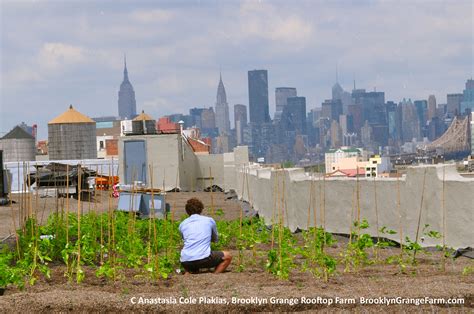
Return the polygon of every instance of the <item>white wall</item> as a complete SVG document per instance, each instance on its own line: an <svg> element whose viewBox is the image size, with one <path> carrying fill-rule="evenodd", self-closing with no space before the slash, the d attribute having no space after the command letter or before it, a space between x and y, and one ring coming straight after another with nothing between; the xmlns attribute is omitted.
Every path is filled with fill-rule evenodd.
<svg viewBox="0 0 474 314"><path fill-rule="evenodd" d="M370 225L368 231L372 236L377 236L377 215L379 229L383 226L398 231L402 227L403 237L407 236L414 241L415 237L420 209L424 173L426 172L421 225L429 224L431 229L443 233L443 204L442 200L443 180L443 167L445 167L445 182L446 242L449 247L459 247L474 246L474 180L459 176L454 165L421 166L409 168L406 177L401 179L391 178L376 179L368 178L355 179L314 177L313 180L301 169L269 170L254 164L248 167L238 169L235 188L240 198L250 202L268 224L281 212L285 223L291 230L305 229L309 226L324 225L329 232L346 234L350 232L351 221L357 220L356 191L359 190L360 217L367 219ZM424 245L442 244L441 240L435 240L425 237ZM399 242L400 233L392 236L385 236ZM398 206L397 185L400 191L400 206ZM377 204L375 200L375 190L377 194Z"/></svg>

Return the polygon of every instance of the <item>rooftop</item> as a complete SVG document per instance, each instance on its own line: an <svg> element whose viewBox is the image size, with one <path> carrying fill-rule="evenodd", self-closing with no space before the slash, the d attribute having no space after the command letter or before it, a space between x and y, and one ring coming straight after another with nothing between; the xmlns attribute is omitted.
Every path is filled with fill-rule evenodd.
<svg viewBox="0 0 474 314"><path fill-rule="evenodd" d="M47 124L57 124L88 123L94 123L96 122L79 112L74 109L72 105L71 104L69 108L67 111L53 119Z"/></svg>
<svg viewBox="0 0 474 314"><path fill-rule="evenodd" d="M146 121L155 120L152 117L147 114L142 110L142 111L138 116L133 119L133 121L142 121L142 120Z"/></svg>
<svg viewBox="0 0 474 314"><path fill-rule="evenodd" d="M19 126L16 126L9 132L4 136L0 139L34 139L34 137L29 133Z"/></svg>

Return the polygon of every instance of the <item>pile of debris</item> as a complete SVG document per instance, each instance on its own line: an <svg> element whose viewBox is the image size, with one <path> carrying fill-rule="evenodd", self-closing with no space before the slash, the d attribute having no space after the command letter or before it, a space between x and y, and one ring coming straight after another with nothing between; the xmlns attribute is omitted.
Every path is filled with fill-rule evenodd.
<svg viewBox="0 0 474 314"><path fill-rule="evenodd" d="M70 189L69 194L77 194L78 188L78 183L81 182L81 190L86 191L90 190L89 178L93 178L97 176L96 171L91 170L80 165L68 165L60 163L51 163L45 166L43 165L35 165L36 170L30 173L26 183L30 186L36 183L36 188L43 188L41 187L60 189L65 193L64 189L68 188Z"/></svg>

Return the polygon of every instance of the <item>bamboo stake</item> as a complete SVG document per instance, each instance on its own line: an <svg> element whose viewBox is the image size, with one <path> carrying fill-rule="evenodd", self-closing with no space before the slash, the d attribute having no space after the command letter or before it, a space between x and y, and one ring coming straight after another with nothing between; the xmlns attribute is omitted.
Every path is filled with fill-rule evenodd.
<svg viewBox="0 0 474 314"><path fill-rule="evenodd" d="M152 276L156 276L156 274L159 274L159 267L160 269L159 262L159 250L157 238L157 232L155 216L155 212L154 210L152 215L153 221L153 248L155 251L155 258L154 263L155 261L155 266L153 270ZM154 189L154 180L153 182L154 174L154 168L153 164L152 164L150 176L151 176L151 186L152 192ZM165 220L166 218L166 212L163 214ZM155 277L159 279L159 276ZM161 193L165 193L164 191ZM165 212L166 211L166 207L165 208Z"/></svg>
<svg viewBox="0 0 474 314"><path fill-rule="evenodd" d="M316 190L316 184L314 178L314 173L313 171L312 184L312 190L311 194L312 194L313 214L313 235L314 249L313 251L316 256L317 230L318 230L317 223L317 204L316 199L317 195ZM319 176L318 180L321 177Z"/></svg>
<svg viewBox="0 0 474 314"><path fill-rule="evenodd" d="M377 199L376 179L376 177L373 177L374 187L374 197L375 207L376 225L377 243L380 241L379 226L378 206ZM374 249L375 255L375 259L378 260L378 246L375 246Z"/></svg>
<svg viewBox="0 0 474 314"><path fill-rule="evenodd" d="M397 205L399 216L399 224L400 244L400 259L404 258L403 257L403 230L402 219L401 206L400 187L400 178L398 174L397 176Z"/></svg>
<svg viewBox="0 0 474 314"><path fill-rule="evenodd" d="M356 190L354 187L353 190L351 200L351 208L350 215L349 234L349 243L352 243L353 223L354 221L355 204L357 202L355 201L356 197Z"/></svg>
<svg viewBox="0 0 474 314"><path fill-rule="evenodd" d="M151 260L151 218L152 214L154 217L155 210L154 201L153 184L152 169L152 165L149 164L149 171L151 178L150 177L151 195L151 201L152 207L149 214L148 221L148 234L147 259L147 264L150 264ZM150 212L152 211L153 213Z"/></svg>
<svg viewBox="0 0 474 314"><path fill-rule="evenodd" d="M282 266L283 268L282 261L282 248L283 228L283 224L284 226L283 217L283 212L285 204L285 176L284 174L282 185L282 203L281 210L279 213L280 217L279 218L279 245L279 268L281 275L282 273Z"/></svg>
<svg viewBox="0 0 474 314"><path fill-rule="evenodd" d="M46 211L46 202L47 198L46 197L43 203L43 208L41 212L41 215L40 224L43 224L45 211Z"/></svg>
<svg viewBox="0 0 474 314"><path fill-rule="evenodd" d="M446 270L446 220L446 216L445 195L445 170L446 166L444 164L443 166L443 171L442 192L442 202L443 222L443 233L442 231L443 239L442 237L443 245L443 254L442 271L445 272Z"/></svg>
<svg viewBox="0 0 474 314"><path fill-rule="evenodd" d="M97 235L96 222L98 217L97 204L97 179L99 171L99 167L100 166L96 165L95 170L95 174L93 188L93 193L89 193L89 203L93 202L93 213L94 220L93 237L96 242L97 240ZM102 249L100 246L99 255L100 256Z"/></svg>
<svg viewBox="0 0 474 314"><path fill-rule="evenodd" d="M250 173L250 168L247 168L246 176L247 192L249 200L249 203L253 210L253 205L251 201L251 197L249 184L248 177ZM254 241L254 235L253 220L253 216L250 217L250 221L251 235L252 241ZM254 259L252 260L255 261L256 259L256 250L255 243L252 243L252 251Z"/></svg>
<svg viewBox="0 0 474 314"><path fill-rule="evenodd" d="M416 236L415 243L418 243L418 239L420 226L421 220L422 211L424 196L425 185L426 173L426 167L424 170L423 181L421 198L420 205L418 221L417 226ZM413 263L415 263L416 259L416 253L417 251L415 249L413 256Z"/></svg>
<svg viewBox="0 0 474 314"><path fill-rule="evenodd" d="M27 169L27 182L28 190L27 194L28 208L28 218L31 219L32 223L32 235L33 237L34 230L34 226L37 222L33 220L32 200L31 197L30 189L31 183L31 177L29 171L29 164L27 161L26 165ZM25 189L26 191L26 186Z"/></svg>
<svg viewBox="0 0 474 314"><path fill-rule="evenodd" d="M164 234L166 235L165 240L165 244L164 242L165 248L165 254L166 260L168 257L168 244L169 246L168 239L168 215L165 215L163 222L163 224ZM166 184L166 168L164 168L163 173L164 173L163 180L163 191L165 191ZM165 194L166 196L166 193Z"/></svg>
<svg viewBox="0 0 474 314"><path fill-rule="evenodd" d="M177 196L178 191L177 193L178 182L179 172L179 168L177 168L176 176L175 187L175 197L174 201L173 208L171 208L171 221L174 222L174 212L176 208Z"/></svg>
<svg viewBox="0 0 474 314"><path fill-rule="evenodd" d="M110 258L113 270L113 280L115 281L117 277L116 270L116 246L115 242L116 216L112 209L112 195L111 197L112 190L113 174L114 176L113 165L113 159L111 167L109 164L109 175L108 194L107 192L108 198L108 209L110 213L111 221L111 239Z"/></svg>
<svg viewBox="0 0 474 314"><path fill-rule="evenodd" d="M104 234L103 225L103 213L101 210L100 215L100 265L103 265L104 261L104 256L103 251L104 245L103 232ZM102 190L103 192L103 186L101 186L98 193L99 193L97 199L102 205L102 199L103 195ZM100 168L100 173L102 176L103 170L102 164L101 163Z"/></svg>
<svg viewBox="0 0 474 314"><path fill-rule="evenodd" d="M238 263L239 269L241 268L242 264L242 251L241 247L242 235L243 212L242 206L240 206L239 225L239 248ZM245 176L244 178L245 174L244 172L245 170L245 166L243 166L242 171L242 200L244 200Z"/></svg>
<svg viewBox="0 0 474 314"><path fill-rule="evenodd" d="M325 185L326 185L325 181L326 176L324 174L323 179L323 207L321 208L322 216L322 223L323 231L325 234L326 230L325 225L326 220L325 211L326 202ZM322 252L324 253L326 244L326 238L324 235L323 240Z"/></svg>
<svg viewBox="0 0 474 314"><path fill-rule="evenodd" d="M360 235L360 212L361 214L360 205L360 194L359 175L359 169L357 166L356 184L356 197L357 215L357 223L358 227L357 230L357 236L359 239Z"/></svg>
<svg viewBox="0 0 474 314"><path fill-rule="evenodd" d="M23 229L22 217L21 200L20 181L20 164L18 161L17 168L17 176L18 180L17 183L18 199L18 203L19 221L19 228L22 229Z"/></svg>
<svg viewBox="0 0 474 314"><path fill-rule="evenodd" d="M316 199L317 195L316 190L316 184L315 179L313 175L312 181L313 185L312 189L313 201L313 225L315 231L317 228L317 204ZM312 174L314 175L314 173ZM318 178L319 180L319 177ZM316 240L316 237L315 238Z"/></svg>
<svg viewBox="0 0 474 314"><path fill-rule="evenodd" d="M25 167L24 162L22 162L22 178L23 176L21 191L21 201L22 215L23 215L22 219L25 225L26 225L27 216L27 212L25 204L25 196L26 198L25 191L25 181L26 183ZM25 235L27 231L25 228Z"/></svg>
<svg viewBox="0 0 474 314"><path fill-rule="evenodd" d="M309 230L310 226L311 215L311 211L313 196L313 177L311 173L310 177L309 196L309 200L307 214L307 230Z"/></svg>
<svg viewBox="0 0 474 314"><path fill-rule="evenodd" d="M81 165L78 165L78 190L77 188L78 194L78 206L77 210L78 230L78 240L77 238L78 244L78 252L77 269L78 274L81 270L80 261L81 263L81 231L80 227L81 223L81 200L82 176Z"/></svg>
<svg viewBox="0 0 474 314"><path fill-rule="evenodd" d="M66 244L70 243L69 242L69 164L66 164Z"/></svg>
<svg viewBox="0 0 474 314"><path fill-rule="evenodd" d="M209 167L209 175L211 182L210 190L211 204L211 216L214 217L214 207L213 190L213 180L211 167Z"/></svg>
<svg viewBox="0 0 474 314"><path fill-rule="evenodd" d="M273 197L274 201L272 209L272 217L271 224L272 228L271 239L271 250L273 250L274 246L274 239L275 219L275 213L278 201L278 174L279 170L277 170L273 172L275 175L273 187Z"/></svg>
<svg viewBox="0 0 474 314"><path fill-rule="evenodd" d="M38 168L36 163L35 180L36 185L35 198L35 210L34 212L35 218L37 221L38 216L39 198L39 185Z"/></svg>
<svg viewBox="0 0 474 314"><path fill-rule="evenodd" d="M12 189L9 176L9 171L7 171L7 175L6 177L8 190L9 200L9 206L11 210L11 215L13 227L13 231L15 235L16 246L18 257L19 260L20 258L20 254L19 239L18 235L16 222L14 210L12 204L12 196L11 191ZM0 169L0 171L3 171L3 169Z"/></svg>

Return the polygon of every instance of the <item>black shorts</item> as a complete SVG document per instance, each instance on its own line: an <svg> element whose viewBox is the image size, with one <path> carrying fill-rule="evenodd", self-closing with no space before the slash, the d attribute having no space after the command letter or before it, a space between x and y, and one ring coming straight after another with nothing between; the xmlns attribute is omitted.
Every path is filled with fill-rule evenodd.
<svg viewBox="0 0 474 314"><path fill-rule="evenodd" d="M186 271L191 272L197 272L202 268L212 268L216 267L221 263L223 262L224 254L222 251L211 251L211 255L207 257L199 260L191 261L181 262L181 264Z"/></svg>

